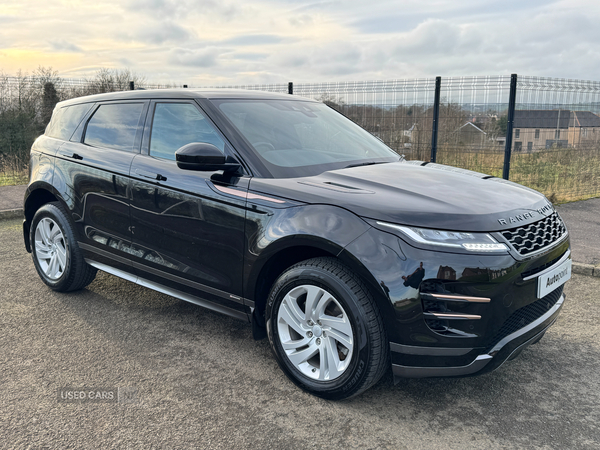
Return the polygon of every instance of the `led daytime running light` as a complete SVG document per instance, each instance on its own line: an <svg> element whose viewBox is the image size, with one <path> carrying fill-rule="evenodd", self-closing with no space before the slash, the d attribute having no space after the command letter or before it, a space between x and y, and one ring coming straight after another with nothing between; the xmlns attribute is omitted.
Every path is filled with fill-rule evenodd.
<svg viewBox="0 0 600 450"><path fill-rule="evenodd" d="M492 236L486 233L476 233L438 230L404 226L383 222L376 221L378 225L398 230L413 241L418 243L442 247L457 248L475 252L505 252L509 250L506 245L502 243L498 243Z"/></svg>

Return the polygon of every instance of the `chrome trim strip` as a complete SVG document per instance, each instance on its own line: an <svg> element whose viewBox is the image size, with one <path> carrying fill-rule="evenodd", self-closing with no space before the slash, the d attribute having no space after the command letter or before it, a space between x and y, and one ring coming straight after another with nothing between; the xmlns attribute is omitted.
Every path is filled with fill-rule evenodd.
<svg viewBox="0 0 600 450"><path fill-rule="evenodd" d="M201 299L195 296L170 288L166 287L154 282L141 278L120 270L92 260L86 259L87 263L96 268L116 276L135 283L139 285L180 299L203 307L241 320L248 321L248 316L246 313L239 311Z"/></svg>
<svg viewBox="0 0 600 450"><path fill-rule="evenodd" d="M540 325L547 320L561 308L564 302L565 298L563 293L557 302L548 312L541 316L533 322L526 326L507 336L500 341L490 350L489 354L494 354L501 350L507 343L530 331Z"/></svg>
<svg viewBox="0 0 600 450"><path fill-rule="evenodd" d="M264 200L269 202L278 203L286 203L285 201L257 194L252 193L248 191L242 191L235 189L214 184L213 184L216 189L221 192L224 193L249 200Z"/></svg>
<svg viewBox="0 0 600 450"><path fill-rule="evenodd" d="M205 292L229 300L242 304L244 304L243 298L236 296L224 291L196 282L149 266L132 260L133 267L173 281Z"/></svg>
<svg viewBox="0 0 600 450"><path fill-rule="evenodd" d="M425 312L422 314L427 317L434 317L439 319L458 320L477 320L482 319L480 315L465 314L451 313L426 312Z"/></svg>
<svg viewBox="0 0 600 450"><path fill-rule="evenodd" d="M95 261L86 258L85 261L88 264L98 269L118 277L137 284L138 277L135 275Z"/></svg>
<svg viewBox="0 0 600 450"><path fill-rule="evenodd" d="M287 203L283 200L276 199L269 197L260 195L249 192L248 193L247 199L250 200L264 200L270 202L284 204L282 203Z"/></svg>
<svg viewBox="0 0 600 450"><path fill-rule="evenodd" d="M390 350L393 352L405 354L416 355L446 356L461 356L466 354L473 350L473 348L454 348L432 347L423 347L406 345L390 342Z"/></svg>
<svg viewBox="0 0 600 450"><path fill-rule="evenodd" d="M568 249L565 253L561 258L561 259L551 266L538 273L523 278L523 281L527 281L538 277L544 275L544 274L553 270L559 265L565 262L569 257L571 253L570 249Z"/></svg>
<svg viewBox="0 0 600 450"><path fill-rule="evenodd" d="M440 300L461 302L482 303L487 303L492 302L490 298L453 295L440 294L428 293L421 293L421 296L432 296L436 300Z"/></svg>

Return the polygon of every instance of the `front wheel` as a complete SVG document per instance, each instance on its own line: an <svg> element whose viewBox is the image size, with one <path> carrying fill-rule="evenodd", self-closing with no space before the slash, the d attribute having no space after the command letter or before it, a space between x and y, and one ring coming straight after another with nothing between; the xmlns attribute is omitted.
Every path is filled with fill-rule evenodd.
<svg viewBox="0 0 600 450"><path fill-rule="evenodd" d="M295 265L284 272L274 284L269 297L266 314L269 340L281 368L294 383L311 394L330 399L344 399L361 393L377 382L388 367L388 346L382 321L377 306L362 281L351 271L334 258L316 258Z"/></svg>

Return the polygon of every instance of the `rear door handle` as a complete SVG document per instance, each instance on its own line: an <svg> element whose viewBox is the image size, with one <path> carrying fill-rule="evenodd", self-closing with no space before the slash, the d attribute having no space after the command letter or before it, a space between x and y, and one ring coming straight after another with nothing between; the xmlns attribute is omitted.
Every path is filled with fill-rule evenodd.
<svg viewBox="0 0 600 450"><path fill-rule="evenodd" d="M167 177L164 176L160 174L144 171L145 170L136 169L135 173L139 176L150 179L160 181L167 181Z"/></svg>
<svg viewBox="0 0 600 450"><path fill-rule="evenodd" d="M65 153L61 152L61 156L68 157L66 158L71 158L77 160L83 160L83 157L76 153Z"/></svg>

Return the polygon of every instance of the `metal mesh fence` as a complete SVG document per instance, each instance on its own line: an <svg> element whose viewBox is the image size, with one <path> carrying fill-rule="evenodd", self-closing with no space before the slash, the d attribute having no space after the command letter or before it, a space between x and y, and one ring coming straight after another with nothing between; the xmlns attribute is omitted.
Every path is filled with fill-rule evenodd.
<svg viewBox="0 0 600 450"><path fill-rule="evenodd" d="M439 116L438 146L436 162L460 167L500 177L503 169L505 145L502 117L507 113L510 84L510 76L486 76L484 77L464 77L442 78L441 85Z"/></svg>
<svg viewBox="0 0 600 450"><path fill-rule="evenodd" d="M518 81L515 114L512 137L511 180L541 191L554 201L564 201L600 195L600 98L600 82L539 77L520 77Z"/></svg>
<svg viewBox="0 0 600 450"><path fill-rule="evenodd" d="M322 101L345 115L365 129L375 135L400 154L404 154L407 159L429 160L430 156L432 127L432 115L435 79L407 79L399 80L360 82L294 84L294 94Z"/></svg>
<svg viewBox="0 0 600 450"><path fill-rule="evenodd" d="M228 89L234 89L253 90L271 92L275 93L288 94L288 84L278 83L280 84L261 84L239 85L229 85L207 86L203 86L203 88Z"/></svg>
<svg viewBox="0 0 600 450"><path fill-rule="evenodd" d="M515 118L513 123L510 179L541 191L554 201L564 201L600 195L600 82L534 77L518 77ZM394 150L410 159L430 161L432 151L436 79L426 79L316 83L298 83L293 85L293 94L319 100L336 109L379 138ZM501 177L503 172L511 76L483 76L479 77L449 77L441 79L437 126L437 162L447 164ZM0 75L0 173L8 173L10 167L22 180L26 156L33 140L43 131L56 101L92 94L130 89L130 80L123 75L106 73L91 80L44 77L9 77ZM205 87L241 89L288 93L288 83L212 86ZM148 89L183 87L175 84L152 84L136 78L134 86Z"/></svg>

